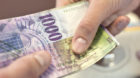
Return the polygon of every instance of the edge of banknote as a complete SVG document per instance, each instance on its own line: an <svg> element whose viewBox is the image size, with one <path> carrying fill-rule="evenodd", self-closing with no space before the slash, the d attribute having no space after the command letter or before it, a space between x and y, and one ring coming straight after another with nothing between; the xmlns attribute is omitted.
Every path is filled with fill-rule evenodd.
<svg viewBox="0 0 140 78"><path fill-rule="evenodd" d="M2 19L0 19L0 20L13 19L11 18L23 17L29 15L31 15L44 12L48 11L48 12L52 10L56 10L65 8L69 7L68 8L75 5L80 4L88 4L88 2L84 0L78 2L71 4L70 4L66 6L58 7L59 8L56 7L49 9L37 12L35 12L27 14L16 16L6 18Z"/></svg>

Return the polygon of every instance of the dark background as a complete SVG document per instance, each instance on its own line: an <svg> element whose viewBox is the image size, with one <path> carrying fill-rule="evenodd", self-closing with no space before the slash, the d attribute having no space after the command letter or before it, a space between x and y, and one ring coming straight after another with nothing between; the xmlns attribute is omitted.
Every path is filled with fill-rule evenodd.
<svg viewBox="0 0 140 78"><path fill-rule="evenodd" d="M55 0L0 0L0 19L2 19L12 17L24 15L33 13L49 9L55 7Z"/></svg>
<svg viewBox="0 0 140 78"><path fill-rule="evenodd" d="M140 7L136 9L135 12L140 18Z"/></svg>
<svg viewBox="0 0 140 78"><path fill-rule="evenodd" d="M33 13L49 9L55 7L55 0L0 0L0 19L2 19L12 17L24 15ZM138 10L134 11L140 16L140 9Z"/></svg>

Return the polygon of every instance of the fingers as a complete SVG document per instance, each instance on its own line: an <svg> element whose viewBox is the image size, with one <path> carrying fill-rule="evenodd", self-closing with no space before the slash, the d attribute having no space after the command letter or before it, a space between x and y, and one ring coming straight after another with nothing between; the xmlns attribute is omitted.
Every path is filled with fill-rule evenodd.
<svg viewBox="0 0 140 78"><path fill-rule="evenodd" d="M56 6L57 8L60 7L70 4L72 2L69 0L56 0Z"/></svg>
<svg viewBox="0 0 140 78"><path fill-rule="evenodd" d="M118 11L118 15L123 15L127 14L132 11L136 9L140 4L140 0L129 0L131 1L129 5L130 6L124 7L126 8L121 8L119 12Z"/></svg>
<svg viewBox="0 0 140 78"><path fill-rule="evenodd" d="M140 52L139 50L136 54L136 55L139 61L140 59Z"/></svg>
<svg viewBox="0 0 140 78"><path fill-rule="evenodd" d="M17 60L7 67L1 70L0 71L0 78L39 78L39 77L48 67L50 63L51 58L49 54L48 53L43 51L44 52L36 52L35 54L29 55L28 55Z"/></svg>
<svg viewBox="0 0 140 78"><path fill-rule="evenodd" d="M132 0L127 3L126 1L124 3L127 3L127 7L125 6L125 8L123 7L123 8L120 8L120 10L118 12L116 12L104 21L103 24L105 27L109 26L119 16L126 15L128 13L134 10L135 9L139 6L140 3L140 0L134 0L133 1ZM122 1L122 3L124 2ZM128 4L129 3L129 5ZM123 5L124 6L124 5Z"/></svg>
<svg viewBox="0 0 140 78"><path fill-rule="evenodd" d="M112 8L112 5L107 5L112 3L112 0L92 0L90 3L90 5L88 9L86 14L83 19L80 23L80 24L77 29L73 38L72 43L72 47L73 51L77 54L81 54L82 53L88 48L92 41L96 33L99 26L103 20L107 18L113 11L111 8Z"/></svg>
<svg viewBox="0 0 140 78"><path fill-rule="evenodd" d="M126 16L121 16L117 18L111 26L107 27L108 29L112 34L113 35L115 36L116 35L124 29L129 23L130 19Z"/></svg>
<svg viewBox="0 0 140 78"><path fill-rule="evenodd" d="M81 0L56 0L56 7L60 7L70 4L74 2L77 2Z"/></svg>
<svg viewBox="0 0 140 78"><path fill-rule="evenodd" d="M111 16L105 20L104 21L102 24L103 26L107 27L118 17L117 14L115 14Z"/></svg>

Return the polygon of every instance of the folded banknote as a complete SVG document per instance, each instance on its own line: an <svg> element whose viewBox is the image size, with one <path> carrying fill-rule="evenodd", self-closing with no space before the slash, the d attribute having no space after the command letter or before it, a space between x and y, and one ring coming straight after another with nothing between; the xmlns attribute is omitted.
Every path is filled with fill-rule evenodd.
<svg viewBox="0 0 140 78"><path fill-rule="evenodd" d="M118 44L117 42L113 37L107 30L100 26L96 35L96 36L88 50L84 53L80 55L78 55L74 54L71 48L71 43L72 37L80 21L83 17L88 7L88 2L84 1L82 1L77 3L61 8L54 9L36 13L28 15L12 18L1 20L0 21L0 68L2 68L8 65L14 61L15 60L23 56L42 50L48 51L51 54L52 58L52 62L50 66L40 77L41 78L56 78L61 77L86 68L94 64L102 58L108 53L115 48Z"/></svg>

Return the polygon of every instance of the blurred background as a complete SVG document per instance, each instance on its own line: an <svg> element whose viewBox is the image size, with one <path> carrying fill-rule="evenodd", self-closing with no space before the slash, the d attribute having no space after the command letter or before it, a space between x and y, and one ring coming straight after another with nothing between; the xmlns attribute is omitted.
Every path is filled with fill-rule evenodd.
<svg viewBox="0 0 140 78"><path fill-rule="evenodd" d="M92 66L87 69L71 75L66 77L67 78L140 78L140 59L139 61L136 55L136 52L140 50L140 19L139 21L140 13L140 6L138 9L133 12L135 13L131 13L128 15L131 19L131 23L129 25L123 32L116 36L116 39L119 41L120 45L114 50L109 54L103 58L101 63L100 64L96 64ZM38 12L52 8L56 7L55 6L55 0L0 0L0 19L10 18L13 17L25 15Z"/></svg>

